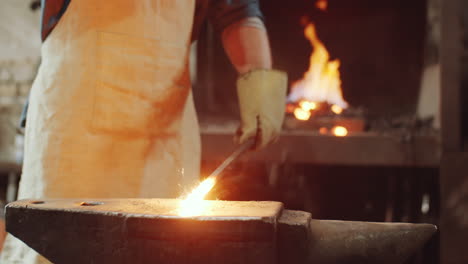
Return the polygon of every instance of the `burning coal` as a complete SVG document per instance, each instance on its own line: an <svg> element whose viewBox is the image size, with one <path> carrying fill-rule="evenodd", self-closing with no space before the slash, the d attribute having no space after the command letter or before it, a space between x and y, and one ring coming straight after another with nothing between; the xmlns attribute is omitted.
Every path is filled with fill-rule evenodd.
<svg viewBox="0 0 468 264"><path fill-rule="evenodd" d="M336 126L332 128L332 131L333 135L337 136L338 137L344 137L348 135L348 131L347 128L346 128L342 126Z"/></svg>
<svg viewBox="0 0 468 264"><path fill-rule="evenodd" d="M317 8L323 11L326 11L328 7L328 1L326 0L317 0L316 5Z"/></svg>

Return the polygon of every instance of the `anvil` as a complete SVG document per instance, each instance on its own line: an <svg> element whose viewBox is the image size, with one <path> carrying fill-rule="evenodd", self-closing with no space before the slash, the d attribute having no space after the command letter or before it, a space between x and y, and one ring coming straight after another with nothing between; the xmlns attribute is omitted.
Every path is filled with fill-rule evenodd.
<svg viewBox="0 0 468 264"><path fill-rule="evenodd" d="M6 227L8 231L54 263L60 264L87 263L192 263L215 264L254 263L258 264L285 263L343 264L352 263L364 264L368 263L391 264L402 263L426 242L436 231L436 226L428 224L409 224L357 222L314 220L309 212L285 210L280 202L255 202L203 201L205 208L201 215L190 217L182 217L178 215L179 199L71 199L69 200L23 200L8 204L6 208Z"/></svg>

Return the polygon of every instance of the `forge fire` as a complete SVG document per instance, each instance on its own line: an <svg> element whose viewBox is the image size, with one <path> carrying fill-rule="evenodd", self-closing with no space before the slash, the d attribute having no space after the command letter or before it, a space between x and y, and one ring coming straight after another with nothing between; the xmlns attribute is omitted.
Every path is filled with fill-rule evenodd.
<svg viewBox="0 0 468 264"><path fill-rule="evenodd" d="M328 51L323 43L318 37L315 26L314 24L308 24L305 29L305 35L310 42L313 48L313 51L310 57L310 65L308 70L304 75L303 79L295 82L292 86L290 95L288 96L288 100L295 103L299 102L299 106L303 112L310 112L316 109L316 103L327 103L336 109L338 108L345 109L348 107L348 103L343 99L341 88L342 83L339 70L340 62L338 59L330 61L330 56ZM339 114L343 110L338 110ZM300 119L304 119L302 116Z"/></svg>

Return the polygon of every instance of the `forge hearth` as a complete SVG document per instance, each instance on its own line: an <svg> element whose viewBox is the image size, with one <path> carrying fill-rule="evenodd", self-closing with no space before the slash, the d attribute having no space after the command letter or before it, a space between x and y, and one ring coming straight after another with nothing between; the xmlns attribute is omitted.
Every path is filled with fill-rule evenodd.
<svg viewBox="0 0 468 264"><path fill-rule="evenodd" d="M278 141L265 149L260 151L248 154L241 160L251 162L270 162L278 164L286 163L293 164L349 165L356 166L386 166L409 167L435 167L439 166L441 153L439 133L416 133L412 134L400 133L394 133L384 125L385 131L371 131L351 133L345 137L337 137L330 134L322 135L318 130L302 129L284 129ZM235 149L236 145L233 141L233 136L238 126L238 121L230 120L223 118L202 118L201 125L203 159L219 162Z"/></svg>
<svg viewBox="0 0 468 264"><path fill-rule="evenodd" d="M338 113L333 112L331 108L333 106L326 104L318 104L321 106L305 115L306 119L301 119L301 115L293 112L297 108L297 104L293 104L289 103L286 108L286 114L283 129L286 131L302 130L303 131L318 132L323 135L333 135L333 128L340 127L346 128L348 133L363 132L366 130L367 123L363 109L357 109L353 108L343 109Z"/></svg>

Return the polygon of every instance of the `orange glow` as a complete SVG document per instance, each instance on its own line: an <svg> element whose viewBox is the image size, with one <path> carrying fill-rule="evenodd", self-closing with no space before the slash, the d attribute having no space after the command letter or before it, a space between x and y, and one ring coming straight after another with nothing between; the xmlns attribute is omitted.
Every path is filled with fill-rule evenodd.
<svg viewBox="0 0 468 264"><path fill-rule="evenodd" d="M311 112L309 111L307 111L301 108L297 108L294 110L294 114L296 118L296 119L300 120L305 121L309 120L311 116Z"/></svg>
<svg viewBox="0 0 468 264"><path fill-rule="evenodd" d="M319 133L323 135L328 134L328 129L326 127L322 127L319 129Z"/></svg>
<svg viewBox="0 0 468 264"><path fill-rule="evenodd" d="M328 1L326 0L317 0L316 5L317 8L323 11L326 11L328 7Z"/></svg>
<svg viewBox="0 0 468 264"><path fill-rule="evenodd" d="M195 216L199 215L204 212L206 206L203 202L205 196L209 193L216 183L216 179L213 177L209 177L203 181L186 197L180 203L178 213L181 216L187 217L191 216Z"/></svg>
<svg viewBox="0 0 468 264"><path fill-rule="evenodd" d="M344 137L348 135L348 131L345 127L341 126L336 126L332 128L332 132L335 136L340 137Z"/></svg>
<svg viewBox="0 0 468 264"><path fill-rule="evenodd" d="M341 106L336 105L332 105L331 109L334 113L338 115L342 113L343 112L343 108L339 107Z"/></svg>
<svg viewBox="0 0 468 264"><path fill-rule="evenodd" d="M294 113L294 111L296 108L296 106L292 104L287 104L286 108L286 112L289 113Z"/></svg>
<svg viewBox="0 0 468 264"><path fill-rule="evenodd" d="M304 34L313 47L313 51L310 57L310 63L308 71L305 73L303 78L293 84L289 97L289 101L294 102L304 101L307 102L314 102L317 107L317 103L324 102L333 105L335 110L332 109L335 113L338 108L342 111L348 107L347 103L343 98L341 87L341 81L339 68L341 62L337 59L330 62L330 56L325 46L318 37L315 26L311 23L306 26ZM301 105L302 110L306 110Z"/></svg>

